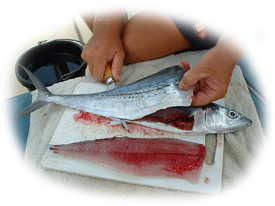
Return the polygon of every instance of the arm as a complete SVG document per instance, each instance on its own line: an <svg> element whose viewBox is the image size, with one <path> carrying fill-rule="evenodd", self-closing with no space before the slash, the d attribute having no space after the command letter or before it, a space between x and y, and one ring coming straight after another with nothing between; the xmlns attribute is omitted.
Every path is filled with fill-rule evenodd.
<svg viewBox="0 0 275 206"><path fill-rule="evenodd" d="M223 35L219 40L216 46L207 52L201 59L196 66L191 69L188 62L184 60L182 62L183 67L188 70L183 77L179 84L179 89L185 90L193 86L194 86L194 94L192 104L194 106L202 106L224 97L226 95L234 67L237 63L243 52L236 46L230 40Z"/></svg>
<svg viewBox="0 0 275 206"><path fill-rule="evenodd" d="M122 68L124 57L125 56L120 36L121 31L126 21L125 15L125 11L118 11L114 12L95 13L94 18L89 19L87 16L84 19L89 27L93 31L93 35L85 47L82 53L81 57L86 61L89 66L90 72L94 79L98 81L103 81L103 77L106 66L108 62L112 62L112 69L113 75L116 81L120 81L120 76Z"/></svg>

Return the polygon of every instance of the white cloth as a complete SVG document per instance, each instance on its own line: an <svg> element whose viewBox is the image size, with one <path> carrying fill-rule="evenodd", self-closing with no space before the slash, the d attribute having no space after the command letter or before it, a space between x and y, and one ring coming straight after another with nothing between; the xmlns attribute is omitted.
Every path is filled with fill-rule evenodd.
<svg viewBox="0 0 275 206"><path fill-rule="evenodd" d="M69 187L77 188L86 192L92 195L98 192L102 194L123 195L149 196L154 195L164 197L175 195L175 197L200 196L199 194L165 190L152 187L148 187L111 181L88 177L57 171L48 170L42 167L41 160L48 144L64 111L64 107L54 104L50 104L31 114L30 130L26 147L25 160L26 165L33 167L40 173L42 177L46 176ZM228 92L225 98L225 106L235 110L250 118L253 122L252 126L237 132L231 133L225 135L224 161L223 172L223 190L229 188L246 175L246 173L256 159L257 153L262 146L265 138L258 116L257 112L248 90L240 68L235 66ZM182 59L188 60L191 67L195 66L206 51L196 51L183 53L176 55L172 55L156 60L124 66L122 73L121 82L116 85L119 86L127 84L154 73L162 69L176 64L180 65ZM81 82L95 82L91 76L86 76L59 83L48 88L55 94L72 94L77 84ZM206 145L208 154L205 162L210 162L213 157L214 153L216 139L214 135L207 135ZM36 95L36 90L33 94L34 100Z"/></svg>

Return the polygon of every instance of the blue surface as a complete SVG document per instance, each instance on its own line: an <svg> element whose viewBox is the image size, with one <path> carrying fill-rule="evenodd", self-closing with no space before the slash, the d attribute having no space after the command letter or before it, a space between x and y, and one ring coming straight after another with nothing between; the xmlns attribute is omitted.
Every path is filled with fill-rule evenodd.
<svg viewBox="0 0 275 206"><path fill-rule="evenodd" d="M30 121L30 114L28 115L14 119L10 119L15 135L14 135L18 142L20 147L20 152L24 155L29 131ZM7 100L7 104L9 105L10 112L10 116L13 117L16 115L25 108L31 104L32 100L32 96L30 92L11 98Z"/></svg>

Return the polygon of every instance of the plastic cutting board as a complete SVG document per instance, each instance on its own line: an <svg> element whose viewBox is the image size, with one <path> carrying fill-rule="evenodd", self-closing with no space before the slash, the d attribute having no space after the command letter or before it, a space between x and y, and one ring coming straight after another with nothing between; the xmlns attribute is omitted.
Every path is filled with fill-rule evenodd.
<svg viewBox="0 0 275 206"><path fill-rule="evenodd" d="M117 181L135 184L151 186L175 190L189 191L194 192L212 194L216 194L221 190L224 141L224 134L217 134L217 144L215 153L214 162L212 165L208 165L204 164L198 184L193 184L183 179L171 178L160 178L142 177L121 172L102 165L97 164L86 160L76 159L56 154L46 150L41 162L42 166L48 169L56 170L88 176L114 180ZM67 144L80 141L91 140L98 138L106 138L121 135L131 137L140 137L145 134L146 137L164 137L168 135L170 137L202 144L205 144L205 135L184 136L176 134L172 134L164 132L151 132L154 130L135 130L129 134L125 129L121 128L121 125L116 126L96 125L76 123L74 119L74 115L78 115L79 111L68 108L66 108L63 114L52 138L49 144ZM107 86L99 83L79 83L75 89L74 94L83 94L103 91L107 90ZM219 101L218 104L223 105L223 101ZM113 129L114 127L118 129Z"/></svg>

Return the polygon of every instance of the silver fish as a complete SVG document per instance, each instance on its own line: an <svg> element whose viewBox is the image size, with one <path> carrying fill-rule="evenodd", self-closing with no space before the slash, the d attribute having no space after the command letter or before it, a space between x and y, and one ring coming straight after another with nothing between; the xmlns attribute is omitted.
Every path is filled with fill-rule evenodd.
<svg viewBox="0 0 275 206"><path fill-rule="evenodd" d="M75 109L90 113L112 118L132 120L141 118L146 115L168 107L177 106L189 106L192 100L191 97L193 93L193 88L186 91L180 90L177 85L186 71L180 66L174 66L166 68L155 74L151 75L133 83L107 91L98 93L74 95L55 95L50 92L37 77L31 73L28 69L21 65L21 66L29 76L38 91L38 97L36 101L17 115L17 117L23 116L40 108L49 103L55 103Z"/></svg>
<svg viewBox="0 0 275 206"><path fill-rule="evenodd" d="M252 121L236 111L226 108L214 103L201 107L194 107L190 106L192 100L193 88L186 91L179 90L177 85L186 71L180 66L174 66L166 68L155 74L149 76L133 83L104 92L90 94L74 95L54 95L27 69L22 66L33 82L38 91L38 97L36 101L17 115L19 117L34 111L49 103L54 103L59 104L86 112L103 116L113 119L110 125L121 124L128 130L126 123L135 123L157 129L174 133L187 134L227 133L236 131L252 125Z"/></svg>
<svg viewBox="0 0 275 206"><path fill-rule="evenodd" d="M169 132L188 135L189 134L197 134L220 133L225 133L234 132L243 129L252 125L252 121L243 115L233 110L219 105L215 103L212 103L202 107L177 107L167 108L148 115L140 119L135 120L126 122L139 124L144 126L161 130ZM110 124L115 124L114 122Z"/></svg>

